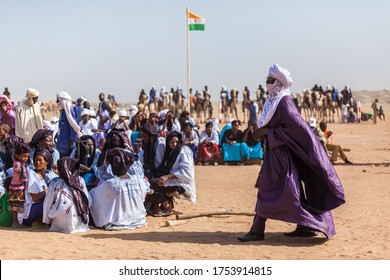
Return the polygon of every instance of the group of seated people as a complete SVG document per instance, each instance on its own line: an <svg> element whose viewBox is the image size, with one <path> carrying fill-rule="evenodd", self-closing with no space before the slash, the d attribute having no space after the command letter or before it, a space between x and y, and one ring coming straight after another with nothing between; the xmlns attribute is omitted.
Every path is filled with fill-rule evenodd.
<svg viewBox="0 0 390 280"><path fill-rule="evenodd" d="M146 218L148 214L156 217L167 216L173 213L175 199L183 199L196 203L194 163L217 165L222 153L225 163L232 162L241 163L248 158L261 159L262 155L261 141L252 136L255 124L249 123L247 128L242 132L239 128L241 124L236 119L219 131L218 122L212 121L206 123L205 129L199 133L198 128L185 110L177 120L171 111L166 110L156 114L152 112L146 120L142 113L131 120L131 130L127 123L129 119L123 115L106 131L97 133L105 133L100 147L96 135L86 133L80 137L72 151L61 158L54 141L53 131L46 129L38 129L29 143L25 143L23 139L11 134L7 124L0 124L0 145L1 171L0 188L1 206L0 225L17 227L50 224L50 230L70 233L88 230L89 224L111 230L145 226L147 222Z"/></svg>
<svg viewBox="0 0 390 280"><path fill-rule="evenodd" d="M146 226L148 213L154 216L166 216L173 213L173 199L185 199L195 203L196 197L194 163L191 149L183 145L181 134L173 131L164 138L155 133L153 124L147 123L142 126L142 138L140 146L144 148L136 151L124 129L113 129L108 132L102 150L96 148L95 139L89 135L82 135L70 155L59 158L58 152L53 146L52 131L42 129L38 130L30 143L25 143L21 137L7 135L7 127L0 124L0 133L2 150L1 157L0 195L1 203L0 226L27 227L33 226L44 227L50 224L50 231L57 231L67 233L82 232L88 230L90 225L109 230L131 229ZM158 147L159 157L152 151Z"/></svg>
<svg viewBox="0 0 390 280"><path fill-rule="evenodd" d="M253 122L248 122L248 127L242 132L238 127L242 124L237 120L230 120L220 132L218 126L219 120L214 118L207 122L204 131L199 131L200 128L190 116L189 111L183 111L177 118L172 111L167 110L163 110L158 113L151 113L147 117L144 111L137 111L137 108L132 108L133 115L125 110L120 110L116 116L111 118L108 113L103 111L99 121L99 129L84 130L84 134L89 130L97 143L97 148L101 150L104 145L106 134L111 128L124 129L136 150L140 149L142 134L142 126L148 123L152 124L160 137L166 138L170 132L175 131L182 133L183 143L192 150L194 163L204 165L217 165L221 158L222 153L225 164L236 163L240 165L244 164L250 159L260 160L262 157L262 144L260 140L254 138L252 133L256 126ZM85 110L80 114L84 117L80 125L83 130L84 124L90 122L88 110ZM225 137L224 135L225 131L229 131Z"/></svg>

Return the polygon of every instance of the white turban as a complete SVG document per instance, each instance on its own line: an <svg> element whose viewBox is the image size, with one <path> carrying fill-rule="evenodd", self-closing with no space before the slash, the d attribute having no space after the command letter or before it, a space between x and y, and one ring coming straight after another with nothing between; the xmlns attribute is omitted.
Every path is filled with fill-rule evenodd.
<svg viewBox="0 0 390 280"><path fill-rule="evenodd" d="M127 113L126 109L123 109L119 111L118 114L119 117L127 117L128 116Z"/></svg>
<svg viewBox="0 0 390 280"><path fill-rule="evenodd" d="M43 127L48 129L52 129L52 127L51 122L47 120L43 120Z"/></svg>
<svg viewBox="0 0 390 280"><path fill-rule="evenodd" d="M71 105L71 101L72 99L70 95L66 92L62 91L62 92L57 93L57 99L59 102L59 109L64 111L69 124L75 132L79 138L80 137L82 136L81 130L77 123L74 119L70 111Z"/></svg>
<svg viewBox="0 0 390 280"><path fill-rule="evenodd" d="M273 64L269 69L269 75L277 80L286 88L287 88L291 87L292 83L291 75L289 71L281 67L277 64Z"/></svg>
<svg viewBox="0 0 390 280"><path fill-rule="evenodd" d="M73 100L72 99L72 97L66 92L62 91L62 92L57 93L57 99L60 101L64 100L69 101Z"/></svg>
<svg viewBox="0 0 390 280"><path fill-rule="evenodd" d="M89 115L91 115L91 111L88 109L84 108L81 113L80 115L82 116L87 115L91 116Z"/></svg>
<svg viewBox="0 0 390 280"><path fill-rule="evenodd" d="M259 119L258 124L258 128L266 126L271 119L275 112L281 99L285 96L290 95L289 87L292 85L292 79L289 71L281 67L277 64L273 64L269 69L269 75L277 80L272 84L268 84L266 85L269 92L269 96L266 101L263 108L262 113Z"/></svg>
<svg viewBox="0 0 390 280"><path fill-rule="evenodd" d="M32 98L40 96L39 95L39 91L35 90L37 89L29 88L26 93L26 97L28 98Z"/></svg>

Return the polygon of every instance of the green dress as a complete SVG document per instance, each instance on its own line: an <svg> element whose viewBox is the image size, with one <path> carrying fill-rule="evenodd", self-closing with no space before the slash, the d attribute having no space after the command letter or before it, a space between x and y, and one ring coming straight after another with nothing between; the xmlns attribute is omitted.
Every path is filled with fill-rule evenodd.
<svg viewBox="0 0 390 280"><path fill-rule="evenodd" d="M0 226L5 227L10 227L12 224L12 214L9 210L8 196L7 193L4 193L0 198Z"/></svg>

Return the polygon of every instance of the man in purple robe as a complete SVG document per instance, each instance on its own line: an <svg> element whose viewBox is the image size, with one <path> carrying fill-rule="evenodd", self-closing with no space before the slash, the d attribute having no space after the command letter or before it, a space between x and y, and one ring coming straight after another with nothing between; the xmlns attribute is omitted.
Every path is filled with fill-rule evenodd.
<svg viewBox="0 0 390 280"><path fill-rule="evenodd" d="M286 236L316 236L318 232L322 232L328 239L336 235L332 216L330 210L334 209L345 203L344 190L334 168L331 163L328 156L314 133L299 113L290 95L289 87L293 84L289 71L275 64L270 67L267 82L269 96L266 102L254 134L256 138L264 138L265 153L262 167L256 183L258 190L256 212L251 229L246 235L238 238L241 242L264 240L265 223L268 218L285 221L291 223L297 224L297 228L293 232L285 233Z"/></svg>

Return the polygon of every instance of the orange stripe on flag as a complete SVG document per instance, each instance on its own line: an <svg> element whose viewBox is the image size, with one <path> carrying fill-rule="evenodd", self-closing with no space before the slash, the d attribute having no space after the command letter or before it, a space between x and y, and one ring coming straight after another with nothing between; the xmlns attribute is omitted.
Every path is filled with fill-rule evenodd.
<svg viewBox="0 0 390 280"><path fill-rule="evenodd" d="M188 12L189 16L188 14L189 18L203 19L203 18L191 12Z"/></svg>

